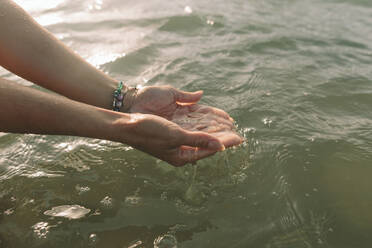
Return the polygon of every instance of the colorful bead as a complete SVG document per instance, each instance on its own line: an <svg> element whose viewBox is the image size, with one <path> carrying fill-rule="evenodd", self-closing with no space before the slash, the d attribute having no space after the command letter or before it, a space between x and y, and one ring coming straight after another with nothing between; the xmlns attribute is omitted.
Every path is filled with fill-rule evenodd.
<svg viewBox="0 0 372 248"><path fill-rule="evenodd" d="M116 99L120 101L123 101L124 97L124 95L120 93L117 97L116 95Z"/></svg>
<svg viewBox="0 0 372 248"><path fill-rule="evenodd" d="M122 107L123 103L119 101L115 103L115 107L119 108Z"/></svg>
<svg viewBox="0 0 372 248"><path fill-rule="evenodd" d="M125 94L122 93L123 86L123 82L119 82L118 87L113 93L113 97L114 96L112 109L119 112L122 106L123 106L123 102Z"/></svg>

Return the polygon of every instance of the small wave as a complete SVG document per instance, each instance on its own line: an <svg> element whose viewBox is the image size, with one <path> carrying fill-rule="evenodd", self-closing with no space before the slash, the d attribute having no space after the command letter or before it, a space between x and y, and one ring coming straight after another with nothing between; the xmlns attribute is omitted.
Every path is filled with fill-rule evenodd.
<svg viewBox="0 0 372 248"><path fill-rule="evenodd" d="M158 56L158 51L154 45L150 45L141 48L135 51L120 57L116 59L112 62L107 63L101 66L102 69L108 72L112 73L116 73L122 75L136 75L140 73L145 67L152 63L154 57Z"/></svg>
<svg viewBox="0 0 372 248"><path fill-rule="evenodd" d="M280 51L280 50L287 51L294 51L298 50L298 46L295 40L291 38L282 36L284 37L273 37L267 40L260 41L256 41L255 43L248 45L248 49L250 52L264 54L273 52L273 50Z"/></svg>
<svg viewBox="0 0 372 248"><path fill-rule="evenodd" d="M158 29L161 31L165 31L169 32L187 34L185 33L191 34L189 33L194 34L199 29L206 25L205 23L199 16L195 15L188 15L184 16L175 16L168 18L168 19L165 24L164 24Z"/></svg>

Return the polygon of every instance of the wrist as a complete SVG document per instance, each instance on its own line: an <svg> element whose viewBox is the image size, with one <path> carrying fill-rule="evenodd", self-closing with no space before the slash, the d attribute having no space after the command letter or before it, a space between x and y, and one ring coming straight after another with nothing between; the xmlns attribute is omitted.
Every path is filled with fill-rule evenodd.
<svg viewBox="0 0 372 248"><path fill-rule="evenodd" d="M142 114L130 114L111 112L116 115L116 118L111 121L110 127L109 129L111 134L111 138L110 140L119 142L124 143L130 145L134 145L138 142L139 136L137 132L138 127L142 121L142 120L146 118L146 115Z"/></svg>
<svg viewBox="0 0 372 248"><path fill-rule="evenodd" d="M121 81L116 83L116 88L111 92L113 92L112 97L112 102L111 107L110 109L117 112L127 113L131 112L130 110L134 103L137 97L138 89L138 87L131 87L127 85L126 85Z"/></svg>
<svg viewBox="0 0 372 248"><path fill-rule="evenodd" d="M127 87L127 91L123 100L123 106L121 112L128 113L132 112L131 111L131 109L136 99L137 99L138 89L137 87Z"/></svg>

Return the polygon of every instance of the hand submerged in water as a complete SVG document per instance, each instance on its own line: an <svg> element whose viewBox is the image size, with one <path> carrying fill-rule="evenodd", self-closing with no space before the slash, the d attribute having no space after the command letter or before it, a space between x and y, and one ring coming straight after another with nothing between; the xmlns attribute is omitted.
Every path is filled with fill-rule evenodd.
<svg viewBox="0 0 372 248"><path fill-rule="evenodd" d="M203 95L203 91L191 92L187 92L176 89L170 86L150 86L140 89L134 102L130 109L130 112L135 113L141 113L157 115L175 123L185 130L192 131L197 131L207 133L219 139L225 147L229 147L240 144L242 142L242 138L234 131L233 119L223 110L216 108L197 104Z"/></svg>

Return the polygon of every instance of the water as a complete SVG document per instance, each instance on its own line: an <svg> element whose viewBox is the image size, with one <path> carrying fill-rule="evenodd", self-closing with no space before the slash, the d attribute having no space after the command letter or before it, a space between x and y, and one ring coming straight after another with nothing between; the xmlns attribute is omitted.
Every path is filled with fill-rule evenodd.
<svg viewBox="0 0 372 248"><path fill-rule="evenodd" d="M372 69L372 3L366 0L299 0L165 1L98 0L94 1L52 1L18 0L38 21L91 63L113 76L131 84L154 85L169 84L184 90L204 90L203 103L221 108L230 113L239 126L239 131L248 139L244 145L198 162L196 171L193 166L174 168L127 146L111 142L70 137L27 135L0 135L0 247L161 247L161 240L168 236L178 248L211 247L300 248L305 247L370 248L372 225L372 183L370 179L372 172ZM75 205L90 212L78 219L45 215L46 210ZM0 76L28 85L28 83L1 69Z"/></svg>

